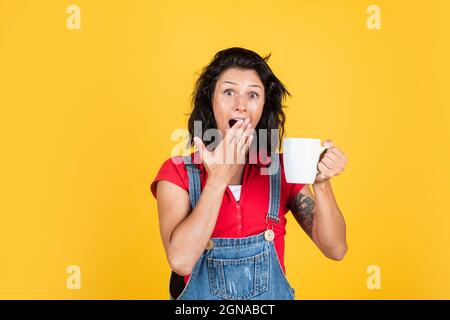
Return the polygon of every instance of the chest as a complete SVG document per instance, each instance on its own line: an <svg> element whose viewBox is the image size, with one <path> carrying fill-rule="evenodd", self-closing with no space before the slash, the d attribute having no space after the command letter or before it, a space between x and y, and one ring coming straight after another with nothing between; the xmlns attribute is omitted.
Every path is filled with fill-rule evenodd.
<svg viewBox="0 0 450 320"><path fill-rule="evenodd" d="M249 170L245 170L242 179L242 184L240 188L240 196L238 202L233 192L233 187L227 188L224 194L213 234L213 237L242 237L254 235L267 229L266 219L269 208L269 201L271 196L269 176L257 174ZM281 221L272 228L280 233L284 233L286 222L285 215L287 211L286 204L286 190L282 183L280 190L280 203L278 215Z"/></svg>

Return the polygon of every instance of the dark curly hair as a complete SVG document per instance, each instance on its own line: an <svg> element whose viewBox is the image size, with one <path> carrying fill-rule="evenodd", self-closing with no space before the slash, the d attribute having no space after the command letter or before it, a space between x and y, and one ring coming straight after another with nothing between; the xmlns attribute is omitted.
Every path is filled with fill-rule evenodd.
<svg viewBox="0 0 450 320"><path fill-rule="evenodd" d="M203 70L196 82L192 96L192 101L193 109L189 116L188 125L189 134L188 147L193 146L194 130L194 121L201 121L202 125L202 141L205 130L212 129L217 129L212 106L212 100L216 84L218 79L223 72L230 68L251 69L255 70L264 86L265 94L265 99L261 118L255 129L257 133L261 129L267 129L267 152L270 157L271 151L271 129L279 129L279 135L276 147L278 150L284 135L285 115L283 111L284 106L282 102L286 97L291 95L281 81L277 78L268 65L267 62L271 55L271 53L263 57L250 50L238 47L232 47L216 53L213 59ZM260 142L258 140L258 151Z"/></svg>

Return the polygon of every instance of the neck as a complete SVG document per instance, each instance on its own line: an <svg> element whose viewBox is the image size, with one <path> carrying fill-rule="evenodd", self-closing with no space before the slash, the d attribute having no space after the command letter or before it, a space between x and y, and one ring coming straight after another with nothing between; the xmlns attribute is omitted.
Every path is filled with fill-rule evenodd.
<svg viewBox="0 0 450 320"><path fill-rule="evenodd" d="M244 168L245 168L245 164L238 164L239 168L238 170L233 177L229 183L231 185L238 185L242 184L242 180Z"/></svg>
<svg viewBox="0 0 450 320"><path fill-rule="evenodd" d="M238 170L234 175L229 184L232 185L238 185L242 184L243 171L244 171L246 163L248 163L249 152L247 149L245 157L246 159L245 164L237 164L238 168Z"/></svg>

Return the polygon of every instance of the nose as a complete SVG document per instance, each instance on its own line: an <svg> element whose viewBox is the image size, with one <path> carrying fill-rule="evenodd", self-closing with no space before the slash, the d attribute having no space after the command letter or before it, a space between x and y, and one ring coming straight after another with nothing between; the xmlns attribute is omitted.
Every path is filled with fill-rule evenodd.
<svg viewBox="0 0 450 320"><path fill-rule="evenodd" d="M236 105L235 107L235 111L240 113L245 112L247 112L247 101L245 100L245 96L239 95L237 99Z"/></svg>

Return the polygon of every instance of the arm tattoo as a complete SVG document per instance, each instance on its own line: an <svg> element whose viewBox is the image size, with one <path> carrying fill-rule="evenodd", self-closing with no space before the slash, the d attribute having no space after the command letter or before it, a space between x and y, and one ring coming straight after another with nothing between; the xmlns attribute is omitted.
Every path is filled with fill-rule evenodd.
<svg viewBox="0 0 450 320"><path fill-rule="evenodd" d="M293 200L290 208L295 218L303 229L308 235L312 240L312 231L314 216L314 210L315 204L314 200L307 196L299 192Z"/></svg>

